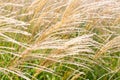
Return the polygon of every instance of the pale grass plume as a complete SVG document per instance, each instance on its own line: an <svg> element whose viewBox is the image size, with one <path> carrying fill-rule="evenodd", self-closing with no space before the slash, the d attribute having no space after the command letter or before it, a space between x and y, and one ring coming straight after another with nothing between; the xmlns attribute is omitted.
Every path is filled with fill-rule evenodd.
<svg viewBox="0 0 120 80"><path fill-rule="evenodd" d="M120 57L118 53L120 52L120 41L119 43L120 37L120 27L119 29L120 23L120 1L118 0L5 0L0 0L0 10L1 8L0 15L0 65L1 79L13 79L38 80L56 79L59 80L70 80L81 79L79 80L90 79L96 80L105 79L111 80L117 78L118 78L119 72L120 61ZM115 64L111 64L112 61Z"/></svg>

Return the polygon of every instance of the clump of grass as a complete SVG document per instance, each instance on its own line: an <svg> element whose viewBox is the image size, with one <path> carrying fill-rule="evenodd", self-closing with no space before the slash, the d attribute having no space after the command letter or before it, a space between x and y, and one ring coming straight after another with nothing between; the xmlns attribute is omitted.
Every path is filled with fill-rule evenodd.
<svg viewBox="0 0 120 80"><path fill-rule="evenodd" d="M53 0L35 0L37 1L29 0L1 0L0 3L0 49L0 79L5 80L11 79L22 80L82 80L86 79L93 80L120 80L120 57L119 53L120 45L119 41L120 39L119 27L120 15L120 0Z"/></svg>

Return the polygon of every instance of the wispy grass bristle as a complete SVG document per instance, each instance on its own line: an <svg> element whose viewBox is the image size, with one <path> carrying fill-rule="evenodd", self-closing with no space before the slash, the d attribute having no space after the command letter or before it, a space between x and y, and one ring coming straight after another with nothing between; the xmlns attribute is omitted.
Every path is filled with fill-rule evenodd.
<svg viewBox="0 0 120 80"><path fill-rule="evenodd" d="M114 80L119 80L120 78L120 47L120 1L118 0L0 0L0 80L58 80Z"/></svg>

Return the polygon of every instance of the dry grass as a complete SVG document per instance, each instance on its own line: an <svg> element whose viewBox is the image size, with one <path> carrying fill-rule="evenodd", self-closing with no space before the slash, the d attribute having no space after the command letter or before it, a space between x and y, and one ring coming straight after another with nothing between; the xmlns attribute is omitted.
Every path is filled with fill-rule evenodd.
<svg viewBox="0 0 120 80"><path fill-rule="evenodd" d="M85 79L94 80L120 80L120 54L119 56L120 50L120 41L119 43L120 37L120 1L118 0L34 0L36 1L30 0L1 0L0 3L0 49L0 79L3 80L61 80L87 80Z"/></svg>

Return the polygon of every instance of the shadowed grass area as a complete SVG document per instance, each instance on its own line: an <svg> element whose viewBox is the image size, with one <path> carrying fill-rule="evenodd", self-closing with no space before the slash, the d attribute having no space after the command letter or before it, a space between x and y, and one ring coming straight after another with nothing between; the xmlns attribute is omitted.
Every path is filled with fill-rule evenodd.
<svg viewBox="0 0 120 80"><path fill-rule="evenodd" d="M0 80L120 80L120 31L120 0L0 0Z"/></svg>

